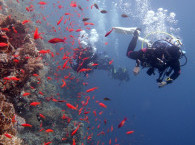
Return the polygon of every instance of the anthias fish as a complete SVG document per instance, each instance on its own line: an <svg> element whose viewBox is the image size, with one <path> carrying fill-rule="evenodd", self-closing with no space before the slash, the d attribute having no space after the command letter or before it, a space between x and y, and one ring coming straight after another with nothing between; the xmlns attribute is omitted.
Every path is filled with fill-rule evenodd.
<svg viewBox="0 0 195 145"><path fill-rule="evenodd" d="M121 17L125 18L130 17L128 15L124 14L122 14Z"/></svg>
<svg viewBox="0 0 195 145"><path fill-rule="evenodd" d="M104 14L107 13L107 12L108 11L104 10L99 11Z"/></svg>
<svg viewBox="0 0 195 145"><path fill-rule="evenodd" d="M83 18L82 21L87 21L91 18Z"/></svg>
<svg viewBox="0 0 195 145"><path fill-rule="evenodd" d="M127 119L128 118L124 118L120 123L118 126L118 128L122 127L125 123L125 122Z"/></svg>
<svg viewBox="0 0 195 145"><path fill-rule="evenodd" d="M54 39L51 39L47 42L52 43L57 43L64 42L64 39L56 38L52 38Z"/></svg>
<svg viewBox="0 0 195 145"><path fill-rule="evenodd" d="M99 8L97 4L95 2L94 4L95 8L99 10Z"/></svg>

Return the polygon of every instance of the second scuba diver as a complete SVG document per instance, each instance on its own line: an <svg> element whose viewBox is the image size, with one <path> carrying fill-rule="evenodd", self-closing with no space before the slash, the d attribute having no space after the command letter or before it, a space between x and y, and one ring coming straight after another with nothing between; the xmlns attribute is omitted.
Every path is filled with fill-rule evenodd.
<svg viewBox="0 0 195 145"><path fill-rule="evenodd" d="M136 47L136 46L139 34L141 31L138 27L134 32L133 37L128 47L126 54L129 58L136 60L136 65L133 71L136 76L139 73L140 69L140 65L143 67L149 67L147 74L151 76L153 74L155 74L155 70L157 69L159 73L159 77L157 80L159 88L160 87L162 87L173 82L173 80L177 79L180 74L180 64L179 59L183 56L185 56L186 60L187 60L186 56L180 48L182 44L179 40L170 39L170 41L166 40L159 40L153 43L151 47L140 49L142 50L134 51ZM164 77L167 76L165 80Z"/></svg>

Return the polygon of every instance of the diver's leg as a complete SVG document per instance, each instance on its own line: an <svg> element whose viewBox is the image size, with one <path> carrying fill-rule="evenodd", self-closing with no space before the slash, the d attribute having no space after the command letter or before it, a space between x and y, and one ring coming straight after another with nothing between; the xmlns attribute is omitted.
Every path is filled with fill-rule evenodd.
<svg viewBox="0 0 195 145"><path fill-rule="evenodd" d="M136 47L137 42L139 33L138 34L138 30L135 30L134 35L128 47L126 55L128 56L126 57L130 57L130 55L134 50Z"/></svg>

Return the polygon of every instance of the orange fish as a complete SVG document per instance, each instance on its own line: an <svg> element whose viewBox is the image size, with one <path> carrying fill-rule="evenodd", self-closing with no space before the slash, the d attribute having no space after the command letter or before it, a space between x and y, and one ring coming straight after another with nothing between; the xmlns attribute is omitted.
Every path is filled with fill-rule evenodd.
<svg viewBox="0 0 195 145"><path fill-rule="evenodd" d="M32 125L28 124L20 124L24 127L32 127Z"/></svg>
<svg viewBox="0 0 195 145"><path fill-rule="evenodd" d="M113 60L109 61L109 62L110 66L113 62Z"/></svg>
<svg viewBox="0 0 195 145"><path fill-rule="evenodd" d="M125 123L125 122L127 119L128 118L124 118L120 123L118 126L118 128L122 127Z"/></svg>
<svg viewBox="0 0 195 145"><path fill-rule="evenodd" d="M74 32L78 32L82 31L82 29L78 29Z"/></svg>
<svg viewBox="0 0 195 145"><path fill-rule="evenodd" d="M30 22L30 20L24 20L22 23L23 25Z"/></svg>
<svg viewBox="0 0 195 145"><path fill-rule="evenodd" d="M78 108L69 103L66 103L67 107L74 110L78 110L76 109Z"/></svg>
<svg viewBox="0 0 195 145"><path fill-rule="evenodd" d="M30 106L35 106L40 105L40 102L34 102L30 103Z"/></svg>
<svg viewBox="0 0 195 145"><path fill-rule="evenodd" d="M18 33L16 29L14 29L16 28L12 26L12 28L14 32L14 33Z"/></svg>
<svg viewBox="0 0 195 145"><path fill-rule="evenodd" d="M47 80L52 80L52 78L51 77L47 77Z"/></svg>
<svg viewBox="0 0 195 145"><path fill-rule="evenodd" d="M109 144L111 145L111 139L110 137Z"/></svg>
<svg viewBox="0 0 195 145"><path fill-rule="evenodd" d="M69 31L70 32L71 32L75 30L71 28L67 30Z"/></svg>
<svg viewBox="0 0 195 145"><path fill-rule="evenodd" d="M75 139L73 137L73 144L71 145L76 145Z"/></svg>
<svg viewBox="0 0 195 145"><path fill-rule="evenodd" d="M46 132L55 132L51 129L47 129Z"/></svg>
<svg viewBox="0 0 195 145"><path fill-rule="evenodd" d="M82 68L84 69L80 69L79 72L84 72L92 70L93 69L86 68Z"/></svg>
<svg viewBox="0 0 195 145"><path fill-rule="evenodd" d="M99 103L100 106L104 108L108 108L107 107L105 104L101 103Z"/></svg>
<svg viewBox="0 0 195 145"><path fill-rule="evenodd" d="M16 63L19 63L19 60L17 59L12 60Z"/></svg>
<svg viewBox="0 0 195 145"><path fill-rule="evenodd" d="M24 93L23 94L22 96L24 97L30 95L30 93L26 93L28 92Z"/></svg>
<svg viewBox="0 0 195 145"><path fill-rule="evenodd" d="M115 143L117 143L117 138L115 138Z"/></svg>
<svg viewBox="0 0 195 145"><path fill-rule="evenodd" d="M38 2L38 4L42 5L46 5L47 3L43 1L39 1L41 2Z"/></svg>
<svg viewBox="0 0 195 145"><path fill-rule="evenodd" d="M63 66L64 69L69 61L69 59L67 59Z"/></svg>
<svg viewBox="0 0 195 145"><path fill-rule="evenodd" d="M48 145L52 143L53 142L46 142L48 143L44 143L44 145Z"/></svg>
<svg viewBox="0 0 195 145"><path fill-rule="evenodd" d="M94 23L84 22L85 27L87 25L94 25Z"/></svg>
<svg viewBox="0 0 195 145"><path fill-rule="evenodd" d="M110 31L105 34L105 38L106 37L113 31L113 27Z"/></svg>
<svg viewBox="0 0 195 145"><path fill-rule="evenodd" d="M65 15L71 15L71 13L65 13Z"/></svg>
<svg viewBox="0 0 195 145"><path fill-rule="evenodd" d="M9 45L6 43L0 43L0 47L7 47Z"/></svg>
<svg viewBox="0 0 195 145"><path fill-rule="evenodd" d="M94 109L93 113L95 116L96 118L96 114L97 115L95 110Z"/></svg>
<svg viewBox="0 0 195 145"><path fill-rule="evenodd" d="M103 113L103 111L99 112L99 115L102 115Z"/></svg>
<svg viewBox="0 0 195 145"><path fill-rule="evenodd" d="M34 38L35 40L40 38L41 39L43 38L39 35L42 33L38 33L38 28L36 28L34 34Z"/></svg>
<svg viewBox="0 0 195 145"><path fill-rule="evenodd" d="M111 133L113 130L113 126L111 126Z"/></svg>
<svg viewBox="0 0 195 145"><path fill-rule="evenodd" d="M72 7L77 7L77 6L76 2L72 1L70 5Z"/></svg>
<svg viewBox="0 0 195 145"><path fill-rule="evenodd" d="M39 114L40 117L44 119L45 119L45 116L43 114Z"/></svg>
<svg viewBox="0 0 195 145"><path fill-rule="evenodd" d="M126 132L126 134L131 134L135 132L133 131L130 131Z"/></svg>
<svg viewBox="0 0 195 145"><path fill-rule="evenodd" d="M91 65L93 66L97 66L99 64L95 63L93 64Z"/></svg>
<svg viewBox="0 0 195 145"><path fill-rule="evenodd" d="M75 135L78 130L80 126L79 124L76 129L73 131L71 135L73 135L71 136Z"/></svg>
<svg viewBox="0 0 195 145"><path fill-rule="evenodd" d="M40 75L36 74L33 74L33 76L38 77Z"/></svg>
<svg viewBox="0 0 195 145"><path fill-rule="evenodd" d="M6 31L9 32L11 30L8 28L1 28L2 31Z"/></svg>
<svg viewBox="0 0 195 145"><path fill-rule="evenodd" d="M26 7L26 9L29 13L30 12L34 11L33 7L35 6L31 5L28 7Z"/></svg>
<svg viewBox="0 0 195 145"><path fill-rule="evenodd" d="M63 84L62 84L61 88L64 88L62 87L66 86L66 82L62 79Z"/></svg>
<svg viewBox="0 0 195 145"><path fill-rule="evenodd" d="M50 53L50 50L40 50L39 53L42 54Z"/></svg>
<svg viewBox="0 0 195 145"><path fill-rule="evenodd" d="M16 77L5 77L2 79L6 80L19 81L20 79Z"/></svg>
<svg viewBox="0 0 195 145"><path fill-rule="evenodd" d="M63 15L57 23L57 25L59 25L63 19L64 17Z"/></svg>
<svg viewBox="0 0 195 145"><path fill-rule="evenodd" d="M97 89L99 88L97 87L92 88L85 91L88 93Z"/></svg>
<svg viewBox="0 0 195 145"><path fill-rule="evenodd" d="M105 133L106 132L102 131L96 135L99 136L102 134L105 135Z"/></svg>
<svg viewBox="0 0 195 145"><path fill-rule="evenodd" d="M12 122L13 124L18 121L15 120L15 113L14 116L12 118Z"/></svg>
<svg viewBox="0 0 195 145"><path fill-rule="evenodd" d="M3 134L8 138L12 138L13 137L9 134L7 133Z"/></svg>
<svg viewBox="0 0 195 145"><path fill-rule="evenodd" d="M41 95L45 95L40 91L39 94Z"/></svg>
<svg viewBox="0 0 195 145"><path fill-rule="evenodd" d="M64 39L56 38L54 38L48 41L50 43L57 43L64 42Z"/></svg>

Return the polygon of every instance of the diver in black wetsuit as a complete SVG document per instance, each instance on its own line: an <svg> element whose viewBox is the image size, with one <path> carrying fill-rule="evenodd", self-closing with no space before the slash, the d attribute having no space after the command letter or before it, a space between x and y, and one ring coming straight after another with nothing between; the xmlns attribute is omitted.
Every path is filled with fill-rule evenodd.
<svg viewBox="0 0 195 145"><path fill-rule="evenodd" d="M139 72L140 68L139 67L140 65L144 67L149 67L147 74L150 75L155 74L155 69L157 69L159 73L159 77L157 80L159 87L162 87L168 84L172 83L173 80L177 79L180 74L180 64L179 60L183 54L181 50L178 46L174 45L169 42L165 40L159 40L153 43L152 47L150 48L145 48L138 51L134 51L137 41L140 30L139 27L136 31L135 29L134 35L128 47L126 55L130 58L136 60L136 65L133 71L136 76ZM163 80L165 76L165 75L169 77L164 81Z"/></svg>
<svg viewBox="0 0 195 145"><path fill-rule="evenodd" d="M85 74L93 72L94 69L103 70L110 72L113 79L115 79L123 81L129 81L129 75L127 70L122 68L117 70L115 69L113 64L111 63L112 59L105 53L101 53L96 51L96 49L90 46L86 47L87 48L79 47L79 48L74 50L73 58L69 61L71 66L73 70L77 72L81 72L82 69L90 69L85 72L82 72ZM122 69L123 71L120 70Z"/></svg>

